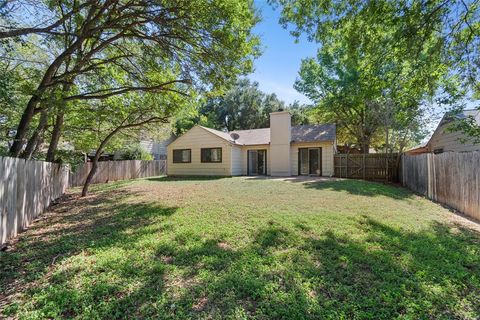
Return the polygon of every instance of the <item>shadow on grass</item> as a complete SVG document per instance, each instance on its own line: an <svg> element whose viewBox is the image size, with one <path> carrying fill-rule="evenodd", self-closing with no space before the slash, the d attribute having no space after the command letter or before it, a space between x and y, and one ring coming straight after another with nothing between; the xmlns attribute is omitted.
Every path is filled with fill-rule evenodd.
<svg viewBox="0 0 480 320"><path fill-rule="evenodd" d="M407 189L392 185L360 180L337 180L335 181L304 182L304 186L308 189L327 190L346 192L353 195L357 195L373 197L378 196L384 196L396 199L403 199L412 198L413 194L409 191Z"/></svg>
<svg viewBox="0 0 480 320"><path fill-rule="evenodd" d="M228 179L232 177L230 176L160 176L162 177L145 178L145 180L152 181L164 182L181 181L204 181L215 180Z"/></svg>
<svg viewBox="0 0 480 320"><path fill-rule="evenodd" d="M84 198L76 196L68 196L55 205L38 221L33 224L27 232L23 233L8 251L0 253L0 310L9 300L9 296L29 288L29 283L46 277L62 260L81 255L86 255L113 247L126 248L136 245L140 239L150 234L167 230L169 226L163 226L157 223L176 213L177 207L165 207L150 203L141 203L137 202L125 203L124 200L129 197L135 197L134 193L119 189L107 188L97 188L97 193Z"/></svg>
<svg viewBox="0 0 480 320"><path fill-rule="evenodd" d="M165 229L166 224L158 223L169 219L176 209L151 206L134 205L119 209L119 214L103 216L102 212L92 213L85 209L82 218L89 221L88 227L81 229L68 229L55 240L37 244L27 237L25 244L12 252L3 253L0 262L0 270L23 268L21 273L14 272L14 278L42 277L47 284L28 289L36 303L24 307L25 316L103 318L240 318L244 317L286 319L323 318L480 318L480 235L469 230L436 223L426 230L415 232L394 228L364 216L357 221L358 239L328 231L315 236L307 229L272 222L256 229L247 244L239 248L222 238L207 238L201 231L178 231L175 226ZM57 252L66 252L75 259L53 273L49 264ZM45 262L34 268L24 266L37 258ZM14 314L23 308L10 306L10 312ZM116 199L105 199L115 209ZM169 235L161 239L156 238L161 231ZM113 258L109 248L117 254ZM90 207L98 205L95 200Z"/></svg>

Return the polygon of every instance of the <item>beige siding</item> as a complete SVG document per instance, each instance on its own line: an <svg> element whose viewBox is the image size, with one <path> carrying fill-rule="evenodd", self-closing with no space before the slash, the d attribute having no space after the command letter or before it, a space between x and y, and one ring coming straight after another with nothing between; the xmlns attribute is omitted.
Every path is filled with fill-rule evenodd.
<svg viewBox="0 0 480 320"><path fill-rule="evenodd" d="M199 127L194 127L183 135L177 139L168 146L168 156L167 175L232 175L231 167L232 159L232 152L230 143L219 137ZM201 163L201 148L213 148L216 147L222 147L222 163ZM191 149L191 163L173 163L173 149Z"/></svg>
<svg viewBox="0 0 480 320"><path fill-rule="evenodd" d="M334 172L334 162L333 158L334 154L334 146L333 142L319 142L315 143L295 143L291 145L291 175L298 175L298 148L317 147L322 147L322 176L333 176Z"/></svg>
<svg viewBox="0 0 480 320"><path fill-rule="evenodd" d="M238 146L232 146L231 150L232 154L231 159L232 159L231 164L231 174L234 176L242 175L243 171L242 170L242 148Z"/></svg>
<svg viewBox="0 0 480 320"><path fill-rule="evenodd" d="M273 176L291 176L291 158L290 160L291 152L290 153L291 145L291 116L289 112L285 111L275 112L270 113L270 153L271 157L270 166L271 170L270 174Z"/></svg>
<svg viewBox="0 0 480 320"><path fill-rule="evenodd" d="M452 151L457 152L476 151L480 150L480 144L474 144L463 134L459 132L448 132L445 125L437 129L429 142L428 147L430 152L432 152L436 149L443 148L445 152ZM466 143L462 143L461 139L467 139Z"/></svg>

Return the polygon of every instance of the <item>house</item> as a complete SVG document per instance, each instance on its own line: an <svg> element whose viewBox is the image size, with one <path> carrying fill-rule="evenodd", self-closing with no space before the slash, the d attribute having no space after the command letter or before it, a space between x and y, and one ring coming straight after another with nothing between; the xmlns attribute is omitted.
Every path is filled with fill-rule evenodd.
<svg viewBox="0 0 480 320"><path fill-rule="evenodd" d="M425 144L420 145L412 149L407 151L407 154L434 153L436 154L446 152L455 152L480 151L480 144L474 142L472 139L461 132L455 131L450 131L449 128L453 121L464 119L471 116L479 126L480 124L480 110L466 110L464 111L453 115L450 113L446 113L442 118L428 142Z"/></svg>
<svg viewBox="0 0 480 320"><path fill-rule="evenodd" d="M168 145L167 168L167 175L216 175L223 176L256 175L286 176L297 175L309 175L332 176L334 172L333 160L336 143L336 128L334 124L291 126L291 114L286 111L270 113L270 128L224 132L197 125Z"/></svg>
<svg viewBox="0 0 480 320"><path fill-rule="evenodd" d="M154 160L165 160L167 157L167 148L168 144L172 142L175 138L172 134L170 136L162 140L146 139L141 140L140 142L140 146L149 152L152 156Z"/></svg>

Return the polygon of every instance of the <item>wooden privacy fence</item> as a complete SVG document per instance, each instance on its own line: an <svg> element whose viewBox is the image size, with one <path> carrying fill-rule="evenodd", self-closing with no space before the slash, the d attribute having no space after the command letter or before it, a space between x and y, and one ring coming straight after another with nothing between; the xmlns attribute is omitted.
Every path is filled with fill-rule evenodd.
<svg viewBox="0 0 480 320"><path fill-rule="evenodd" d="M383 153L379 153L375 154L334 154L334 174L336 177L372 180L399 181L399 155L396 153L387 154Z"/></svg>
<svg viewBox="0 0 480 320"><path fill-rule="evenodd" d="M52 201L61 196L65 191L68 186L68 167L57 164L39 161L26 160L17 158L4 157L0 157L0 245L17 235L20 231L24 229L50 205Z"/></svg>
<svg viewBox="0 0 480 320"><path fill-rule="evenodd" d="M93 184L104 183L111 181L115 181L132 179L164 175L166 172L166 160L154 160L150 161L136 160L126 160L122 161L105 161L99 162L97 171L92 181ZM93 163L86 163L78 168L74 172L70 174L70 187L74 187L83 185Z"/></svg>
<svg viewBox="0 0 480 320"><path fill-rule="evenodd" d="M402 184L412 190L440 203L445 204L473 218L480 220L480 152L469 152L461 153L450 152L439 154L402 155Z"/></svg>
<svg viewBox="0 0 480 320"><path fill-rule="evenodd" d="M52 202L63 194L68 187L82 185L91 167L91 163L85 164L74 173L70 172L68 167L53 163L6 157L0 157L0 246L17 235L20 231L24 229L36 218L47 209ZM154 161L144 161L130 160L128 161L121 161L99 162L99 169L94 177L93 183L103 183L111 181L130 179L161 175L165 173L166 160Z"/></svg>

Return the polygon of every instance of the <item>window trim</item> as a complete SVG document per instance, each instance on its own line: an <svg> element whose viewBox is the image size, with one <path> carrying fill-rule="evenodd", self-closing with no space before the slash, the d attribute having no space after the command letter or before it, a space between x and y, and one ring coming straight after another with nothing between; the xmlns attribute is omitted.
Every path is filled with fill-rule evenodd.
<svg viewBox="0 0 480 320"><path fill-rule="evenodd" d="M222 163L223 161L223 154L222 147L210 147L208 148L201 148L200 151L200 157L201 163ZM219 149L220 151L220 160L218 161L204 161L203 156L203 150L213 150L215 149Z"/></svg>
<svg viewBox="0 0 480 320"><path fill-rule="evenodd" d="M192 150L190 149L185 148L183 149L172 149L172 163L181 164L187 163L191 163L192 157ZM174 155L175 151L185 151L188 150L189 152L189 161L175 161L175 159Z"/></svg>

